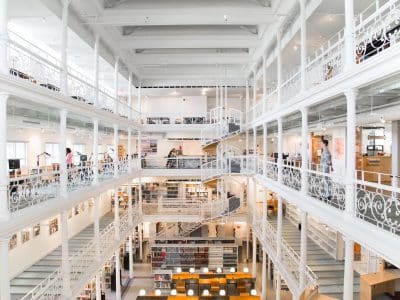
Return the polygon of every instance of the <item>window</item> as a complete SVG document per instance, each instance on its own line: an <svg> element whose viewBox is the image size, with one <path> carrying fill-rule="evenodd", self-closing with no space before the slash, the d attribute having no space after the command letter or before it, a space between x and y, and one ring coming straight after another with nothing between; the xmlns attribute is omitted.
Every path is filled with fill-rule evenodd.
<svg viewBox="0 0 400 300"><path fill-rule="evenodd" d="M73 147L72 152L73 150L74 165L79 165L80 163L80 155L78 153L82 154L82 155L86 154L86 145L84 144L74 144Z"/></svg>
<svg viewBox="0 0 400 300"><path fill-rule="evenodd" d="M59 144L57 143L46 143L45 146L45 152L49 153L51 157L47 157L46 162L47 165L54 163L60 163L60 157L59 148Z"/></svg>
<svg viewBox="0 0 400 300"><path fill-rule="evenodd" d="M27 143L23 142L8 142L7 145L7 159L19 159L20 161L20 166L23 167L27 167Z"/></svg>

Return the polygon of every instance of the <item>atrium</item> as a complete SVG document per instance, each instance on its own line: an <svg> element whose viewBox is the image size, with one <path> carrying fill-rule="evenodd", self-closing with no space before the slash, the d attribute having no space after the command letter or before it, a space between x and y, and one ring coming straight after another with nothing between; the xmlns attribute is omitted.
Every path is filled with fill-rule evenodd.
<svg viewBox="0 0 400 300"><path fill-rule="evenodd" d="M333 300L371 300L400 299L400 0L0 0L0 240L0 300L101 300Z"/></svg>

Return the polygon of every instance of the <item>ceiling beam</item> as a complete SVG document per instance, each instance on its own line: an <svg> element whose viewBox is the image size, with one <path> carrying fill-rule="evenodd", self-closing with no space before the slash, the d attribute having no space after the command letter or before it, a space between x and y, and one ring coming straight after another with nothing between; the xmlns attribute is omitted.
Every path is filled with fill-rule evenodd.
<svg viewBox="0 0 400 300"><path fill-rule="evenodd" d="M185 36L171 35L150 35L146 36L131 36L122 38L119 43L120 49L148 49L189 48L253 48L257 46L259 42L257 36L252 36L248 35L242 36L234 35L230 36L226 35L189 35Z"/></svg>
<svg viewBox="0 0 400 300"><path fill-rule="evenodd" d="M249 25L270 24L276 21L274 13L270 7L227 7L207 8L201 7L183 8L176 7L165 9L158 9L154 7L129 9L106 9L99 15L91 15L81 16L86 22L92 24L116 26L139 26L158 25L162 26L173 25L223 25L227 24L232 25Z"/></svg>
<svg viewBox="0 0 400 300"><path fill-rule="evenodd" d="M189 53L185 54L153 54L145 53L143 54L135 54L130 62L131 63L137 65L183 65L196 63L197 64L204 64L208 65L219 64L239 64L243 65L249 63L250 57L248 53L220 53L193 54Z"/></svg>

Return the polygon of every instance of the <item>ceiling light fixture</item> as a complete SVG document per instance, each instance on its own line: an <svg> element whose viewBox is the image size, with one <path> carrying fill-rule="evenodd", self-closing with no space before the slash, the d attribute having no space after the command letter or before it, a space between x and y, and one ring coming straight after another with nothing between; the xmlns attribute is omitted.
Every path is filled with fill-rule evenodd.
<svg viewBox="0 0 400 300"><path fill-rule="evenodd" d="M225 13L224 18L224 22L227 23L228 21L228 17Z"/></svg>
<svg viewBox="0 0 400 300"><path fill-rule="evenodd" d="M293 48L294 51L297 51L298 50L298 46L296 45L294 45Z"/></svg>
<svg viewBox="0 0 400 300"><path fill-rule="evenodd" d="M385 118L383 117L385 116L381 116L380 118L380 122L383 124L387 123L386 122Z"/></svg>

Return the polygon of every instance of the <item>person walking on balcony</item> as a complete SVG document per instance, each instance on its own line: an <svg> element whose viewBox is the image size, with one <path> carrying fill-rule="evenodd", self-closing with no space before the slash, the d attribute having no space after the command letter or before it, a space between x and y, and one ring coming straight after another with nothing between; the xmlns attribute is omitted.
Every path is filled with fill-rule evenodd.
<svg viewBox="0 0 400 300"><path fill-rule="evenodd" d="M320 165L321 163L321 171L328 174L330 173L332 166L332 157L328 147L329 142L325 139L322 139L322 145L321 160ZM332 196L332 187L331 180L330 176L324 176L323 179L323 185L322 196L324 200L331 200Z"/></svg>

